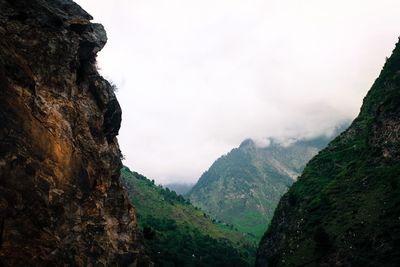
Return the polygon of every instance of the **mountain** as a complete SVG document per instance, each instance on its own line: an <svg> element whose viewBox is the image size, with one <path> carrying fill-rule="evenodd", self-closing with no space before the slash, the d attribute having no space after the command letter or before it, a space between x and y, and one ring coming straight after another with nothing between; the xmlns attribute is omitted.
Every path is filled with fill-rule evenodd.
<svg viewBox="0 0 400 267"><path fill-rule="evenodd" d="M399 266L400 262L400 43L395 48L392 55L386 62L382 71L365 98L360 113L348 129L333 141L321 152L309 162L302 175L284 196L280 202L270 226L262 240L258 251L257 266Z"/></svg>
<svg viewBox="0 0 400 267"><path fill-rule="evenodd" d="M194 184L192 183L167 183L169 184L165 184L164 187L168 188L173 191L174 191L178 194L183 195L185 195L193 188Z"/></svg>
<svg viewBox="0 0 400 267"><path fill-rule="evenodd" d="M256 247L256 243L247 238L243 233L233 230L231 226L217 223L201 210L191 205L189 201L167 188L155 184L147 178L124 167L121 172L121 181L127 190L131 201L136 208L138 223L144 234L146 247L150 250L150 255L156 266L233 266L243 267L254 265Z"/></svg>
<svg viewBox="0 0 400 267"><path fill-rule="evenodd" d="M272 139L268 147L259 147L250 139L243 141L240 146L215 161L212 165L200 178L197 183L187 195L193 204L209 213L212 217L230 224L242 232L251 234L258 241L266 229L280 198L287 190L302 171L308 160L317 154L329 141L329 137L321 137L310 140L295 141L288 145L282 145Z"/></svg>
<svg viewBox="0 0 400 267"><path fill-rule="evenodd" d="M121 124L121 110L110 84L98 74L96 67L96 55L105 45L107 38L102 25L90 23L92 17L70 0L48 0L14 1L0 0L0 198L0 266L109 266L146 265L151 264L145 255L139 231L136 226L135 212L119 182L119 174L121 166L121 155L116 137Z"/></svg>

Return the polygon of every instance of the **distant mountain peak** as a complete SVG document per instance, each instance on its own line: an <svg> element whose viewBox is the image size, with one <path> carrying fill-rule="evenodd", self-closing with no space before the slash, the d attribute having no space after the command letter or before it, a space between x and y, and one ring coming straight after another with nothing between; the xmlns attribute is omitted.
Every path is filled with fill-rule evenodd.
<svg viewBox="0 0 400 267"><path fill-rule="evenodd" d="M245 139L239 146L215 161L212 165L201 177L197 183L187 195L193 204L208 212L216 219L232 224L244 233L251 233L257 240L265 230L268 223L272 216L279 199L302 171L307 162L321 150L330 140L321 137L314 140L295 141L289 146L282 145L279 141L272 139L267 139L264 145L259 144L251 138Z"/></svg>
<svg viewBox="0 0 400 267"><path fill-rule="evenodd" d="M254 148L256 147L256 143L250 138L248 138L243 141L242 142L239 147L239 149Z"/></svg>

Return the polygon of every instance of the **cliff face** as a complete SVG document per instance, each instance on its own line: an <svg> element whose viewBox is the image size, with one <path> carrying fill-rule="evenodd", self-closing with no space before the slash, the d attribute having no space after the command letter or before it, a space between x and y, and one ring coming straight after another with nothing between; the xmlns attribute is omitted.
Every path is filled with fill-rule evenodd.
<svg viewBox="0 0 400 267"><path fill-rule="evenodd" d="M70 0L0 0L0 240L0 265L18 266L27 264L59 266L66 263L81 266L87 266L95 263L99 265L126 265L140 261L142 257L136 226L135 210L129 203L125 191L120 188L119 171L121 167L120 152L116 136L120 128L121 109L109 83L98 74L95 63L96 54L105 45L107 38L102 25L90 23L91 16Z"/></svg>
<svg viewBox="0 0 400 267"><path fill-rule="evenodd" d="M400 44L397 44L392 56L388 59L380 75L365 98L359 115L348 129L321 152L307 165L302 175L281 200L273 218L271 225L260 244L257 259L257 266L399 266L400 260L400 115Z"/></svg>

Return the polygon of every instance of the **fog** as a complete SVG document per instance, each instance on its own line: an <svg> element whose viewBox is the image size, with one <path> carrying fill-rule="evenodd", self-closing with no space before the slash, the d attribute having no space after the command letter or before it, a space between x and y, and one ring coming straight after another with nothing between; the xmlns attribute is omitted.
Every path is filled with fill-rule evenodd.
<svg viewBox="0 0 400 267"><path fill-rule="evenodd" d="M246 138L253 138L260 144L267 144L268 137L283 140L308 138L330 133L339 124L355 118L366 94L398 40L400 21L400 2L388 0L373 1L363 0L338 0L334 1L316 0L252 0L198 0L116 0L112 1L79 0L78 3L94 17L94 21L102 23L107 30L109 41L98 57L98 64L103 75L118 86L117 95L123 110L123 119L119 137L120 146L126 158L124 164L160 183L179 182L194 182L219 157L238 145Z"/></svg>

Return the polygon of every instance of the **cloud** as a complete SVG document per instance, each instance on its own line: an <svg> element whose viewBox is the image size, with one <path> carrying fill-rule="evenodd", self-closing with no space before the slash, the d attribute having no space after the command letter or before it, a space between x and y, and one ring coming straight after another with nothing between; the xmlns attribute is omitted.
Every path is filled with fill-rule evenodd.
<svg viewBox="0 0 400 267"><path fill-rule="evenodd" d="M123 109L123 121L119 138L121 147L129 167L161 182L194 181L205 171L216 158L237 146L247 137L261 141L271 137L282 139L311 137L330 132L336 126L356 116L361 105L362 99L378 75L386 56L390 55L399 34L400 17L397 13L400 7L400 2L389 0L376 1L344 0L329 1L313 0L300 1L294 0L201 0L117 0L113 1L79 0L80 4L100 22L104 24L110 39L98 59L102 74L119 86L118 96Z"/></svg>

